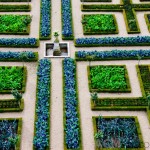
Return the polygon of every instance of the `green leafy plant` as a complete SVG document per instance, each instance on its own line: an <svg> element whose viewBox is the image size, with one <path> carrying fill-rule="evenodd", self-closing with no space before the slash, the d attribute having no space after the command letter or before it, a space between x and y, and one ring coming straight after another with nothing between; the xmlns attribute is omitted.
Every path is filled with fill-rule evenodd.
<svg viewBox="0 0 150 150"><path fill-rule="evenodd" d="M31 16L27 15L0 15L0 23L1 21L0 28L0 33L27 33L29 29L29 25L32 19L31 20Z"/></svg>
<svg viewBox="0 0 150 150"><path fill-rule="evenodd" d="M90 67L90 76L91 88L93 89L106 90L104 89L109 90L116 90L123 89L121 90L127 89L126 77L125 72L125 68L122 66L94 66Z"/></svg>
<svg viewBox="0 0 150 150"><path fill-rule="evenodd" d="M21 67L17 67L15 66L11 67L1 66L0 69L0 91L7 90L15 89L20 90L21 90L22 86L23 76L23 68Z"/></svg>
<svg viewBox="0 0 150 150"><path fill-rule="evenodd" d="M81 21L83 25L83 29L85 34L87 33L91 34L90 33L96 34L98 33L100 34L111 33L115 33L117 31L117 27L115 21L115 17L113 15L109 14L97 14L95 15L84 15L82 21Z"/></svg>
<svg viewBox="0 0 150 150"><path fill-rule="evenodd" d="M91 93L91 98L94 104L96 105L98 102L98 94L96 92L92 92L94 93Z"/></svg>

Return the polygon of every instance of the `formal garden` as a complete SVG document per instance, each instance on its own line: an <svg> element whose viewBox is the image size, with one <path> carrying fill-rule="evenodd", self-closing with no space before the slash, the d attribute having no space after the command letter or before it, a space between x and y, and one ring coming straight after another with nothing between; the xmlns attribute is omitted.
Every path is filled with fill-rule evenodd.
<svg viewBox="0 0 150 150"><path fill-rule="evenodd" d="M0 0L0 104L0 150L102 150L150 150L150 0L63 0L59 1L55 0Z"/></svg>

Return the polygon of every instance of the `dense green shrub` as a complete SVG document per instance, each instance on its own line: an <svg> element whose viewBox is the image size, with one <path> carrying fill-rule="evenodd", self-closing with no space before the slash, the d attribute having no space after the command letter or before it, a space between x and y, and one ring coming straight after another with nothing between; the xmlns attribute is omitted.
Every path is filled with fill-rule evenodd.
<svg viewBox="0 0 150 150"><path fill-rule="evenodd" d="M9 33L10 35L10 33L15 34L13 33L18 34L16 33L20 34L19 33L25 34L29 34L29 27L31 20L31 16L27 15L0 15L0 23L1 21L0 28L0 32L1 34L5 33L5 34Z"/></svg>
<svg viewBox="0 0 150 150"><path fill-rule="evenodd" d="M127 77L126 68L123 66L93 66L89 68L90 73L89 78L89 85L91 90L94 89L100 92L101 91L123 91L121 90L126 91L127 88L128 90L128 85L126 75Z"/></svg>
<svg viewBox="0 0 150 150"><path fill-rule="evenodd" d="M3 90L9 90L11 91L13 89L22 90L24 76L23 73L24 73L23 70L25 68L21 67L17 67L15 66L11 67L1 66L0 69L0 92L3 92Z"/></svg>
<svg viewBox="0 0 150 150"><path fill-rule="evenodd" d="M110 14L93 14L91 15L84 15L82 21L84 34L102 34L117 33L117 29L115 16Z"/></svg>

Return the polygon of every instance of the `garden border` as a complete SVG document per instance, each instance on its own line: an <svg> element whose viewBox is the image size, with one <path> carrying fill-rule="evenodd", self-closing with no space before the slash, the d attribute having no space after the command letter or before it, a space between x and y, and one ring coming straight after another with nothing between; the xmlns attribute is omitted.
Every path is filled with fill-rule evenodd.
<svg viewBox="0 0 150 150"><path fill-rule="evenodd" d="M72 35L73 36L66 37L68 36L65 37L62 33L62 32L61 33L62 39L63 40L74 40L74 29L73 22L73 18L72 14L73 16L72 11L72 0L68 0L70 1L70 11L71 21ZM62 31L64 31L63 30L63 26L65 23L63 21L63 15L62 11L63 13L62 4L63 0L61 0L61 31Z"/></svg>
<svg viewBox="0 0 150 150"><path fill-rule="evenodd" d="M103 35L114 34L118 34L119 33L118 26L116 18L114 14L109 14L113 16L114 22L116 29L116 31L106 31L92 32L86 32L85 29L85 25L82 23L83 34L86 35ZM82 20L83 20L85 16L100 15L98 14L82 14ZM104 13L103 15L105 15Z"/></svg>
<svg viewBox="0 0 150 150"><path fill-rule="evenodd" d="M46 14L43 14L41 13L42 9L42 1L44 0L41 0L40 3L40 20L39 33L39 39L42 40L50 40L51 38L52 25L51 24L51 19L52 15L51 17L52 13L52 8L51 10L52 5L51 7L52 3L51 0L45 0L49 2L50 6L50 10L49 14L50 20L49 25L50 31L47 36L42 36L41 31L43 27L42 24L42 16Z"/></svg>
<svg viewBox="0 0 150 150"><path fill-rule="evenodd" d="M36 84L36 95L35 106L34 121L34 138L36 134L36 128L35 124L37 120L36 110L36 106L38 101L38 95L37 97L38 91L38 82L39 78L37 75ZM51 78L52 64L50 60L50 71L49 69L50 73L49 71L50 74L50 78L49 91L51 95L51 81L52 79ZM51 119L50 114L49 113L48 124L49 127L48 130L49 136L50 134L50 121ZM50 113L51 109L51 96L50 94L49 103L49 112ZM50 135L49 137L49 146L45 148L45 150L49 150L50 149ZM39 66L40 62L39 63L38 61L38 65L37 72L39 70ZM36 149L34 145L33 143L33 150L37 150ZM40 61L42 59L38 60Z"/></svg>
<svg viewBox="0 0 150 150"><path fill-rule="evenodd" d="M73 150L82 150L83 146L82 145L82 139L81 124L80 110L79 103L78 91L77 84L78 86L77 80L76 65L77 67L76 63L77 62L73 59L75 67L74 71L76 72L74 72L75 78L74 76L75 82L76 97L77 103L78 101L77 110L77 116L79 119L78 125L79 127L79 137L80 135L79 143L79 147L78 149L71 149ZM62 88L63 92L63 128L65 129L66 120L65 113L65 89L64 91L65 87L65 83L64 70L64 59L62 62L62 67L63 65L62 69L63 77L62 76L63 80L63 90ZM64 150L72 150L70 149L68 149L65 141L66 134L64 131Z"/></svg>
<svg viewBox="0 0 150 150"><path fill-rule="evenodd" d="M81 0L81 2L112 2L112 0Z"/></svg>
<svg viewBox="0 0 150 150"><path fill-rule="evenodd" d="M111 89L92 89L91 85L91 81L90 78L91 80L90 73L90 68L100 66L106 66L104 65L93 65L91 66L87 66L87 70L88 80L89 91L92 92L97 92L101 93L105 92L112 93L117 93L115 92L120 93L120 92L123 93L121 92L126 93L130 93L131 91L130 83L127 69L125 65L106 65L112 67L118 66L116 67L123 67L125 70L125 77L124 75L127 86L127 88L125 89L115 89L117 90Z"/></svg>
<svg viewBox="0 0 150 150"><path fill-rule="evenodd" d="M0 7L0 12L30 12L31 10L31 5L5 5L1 4ZM0 1L1 3L1 0Z"/></svg>
<svg viewBox="0 0 150 150"><path fill-rule="evenodd" d="M149 21L147 16L150 15L150 14L144 14L144 16L146 23L148 31L150 32L150 21ZM150 1L149 0L149 2L150 2Z"/></svg>
<svg viewBox="0 0 150 150"><path fill-rule="evenodd" d="M137 117L135 116L103 116L104 119L111 118L109 119L120 118L133 118L135 121L136 126L139 140L140 140L140 148L126 148L129 150L145 150L144 143L143 139L140 125ZM92 119L94 134L94 136L96 132L97 134L96 130L97 132L96 123L96 119L98 119L98 117L93 116ZM120 150L124 150L124 148L109 148L111 150L116 150L116 149ZM99 150L99 149L98 147L97 149L95 145L95 147L95 150ZM107 148L103 148L101 149L107 150L109 149ZM95 137L94 140L95 144L96 145L96 144Z"/></svg>
<svg viewBox="0 0 150 150"><path fill-rule="evenodd" d="M23 61L19 58L0 58L0 62L21 62ZM34 58L30 58L24 61L25 62L34 62L38 61L38 52L33 52L35 56ZM21 52L20 51L20 53L21 53Z"/></svg>
<svg viewBox="0 0 150 150"><path fill-rule="evenodd" d="M31 2L31 0L0 0L0 2Z"/></svg>
<svg viewBox="0 0 150 150"><path fill-rule="evenodd" d="M21 99L20 106L19 108L9 108L5 107L7 108L1 108L0 106L0 113L7 112L19 112L23 111L24 107L24 99ZM16 101L17 103L17 100L13 99L3 99L5 100L0 100L0 104L2 102L6 102L11 101L9 102L13 101L12 102Z"/></svg>

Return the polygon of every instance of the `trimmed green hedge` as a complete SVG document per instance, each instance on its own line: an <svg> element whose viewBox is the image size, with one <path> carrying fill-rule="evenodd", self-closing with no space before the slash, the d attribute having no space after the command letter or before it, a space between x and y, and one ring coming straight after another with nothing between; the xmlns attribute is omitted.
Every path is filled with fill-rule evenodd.
<svg viewBox="0 0 150 150"><path fill-rule="evenodd" d="M127 70L125 65L107 65L110 67L118 66L119 67L123 67L125 70L125 80L127 85L126 89L93 89L91 83L92 85L91 81L90 70L92 67L96 67L97 66L93 66L87 67L88 82L89 87L89 91L92 92L107 92L114 93L118 92L116 93L121 92L131 92L131 89L129 79Z"/></svg>
<svg viewBox="0 0 150 150"><path fill-rule="evenodd" d="M135 122L137 130L138 137L140 141L140 147L138 148L127 148L129 150L145 150L143 139L141 130L140 125L138 121L138 118L134 116L105 116L102 118L107 119L111 119L120 118L124 119L124 118L128 119L129 118L133 118ZM94 132L94 136L97 132L97 121L99 117L94 117L96 116L92 117L93 126ZM111 149L112 150L118 150L116 149L120 150L118 149L123 150L125 149L125 148L101 148L105 150ZM95 145L95 150L100 150L100 148L96 147L96 140L94 137Z"/></svg>
<svg viewBox="0 0 150 150"><path fill-rule="evenodd" d="M147 27L150 33L150 19L149 21L150 17L150 14L144 14L145 22L146 20Z"/></svg>
<svg viewBox="0 0 150 150"><path fill-rule="evenodd" d="M26 88L27 68L26 67L19 67L19 66L16 66L17 68L22 68L23 69L23 80L22 80L22 87L21 90L18 90L19 92L24 93L25 92L25 88ZM1 94L10 94L12 89L8 89L8 90L0 90L0 92ZM7 66L7 67L11 67L11 66ZM0 66L0 67L3 67L3 66ZM4 67L5 67L5 66Z"/></svg>
<svg viewBox="0 0 150 150"><path fill-rule="evenodd" d="M0 12L30 12L31 10L31 5L0 5Z"/></svg>
<svg viewBox="0 0 150 150"><path fill-rule="evenodd" d="M20 104L19 103L17 100L13 99L6 99L4 100L0 100L0 113L7 112L18 112L23 111L24 107L24 99L21 99Z"/></svg>

